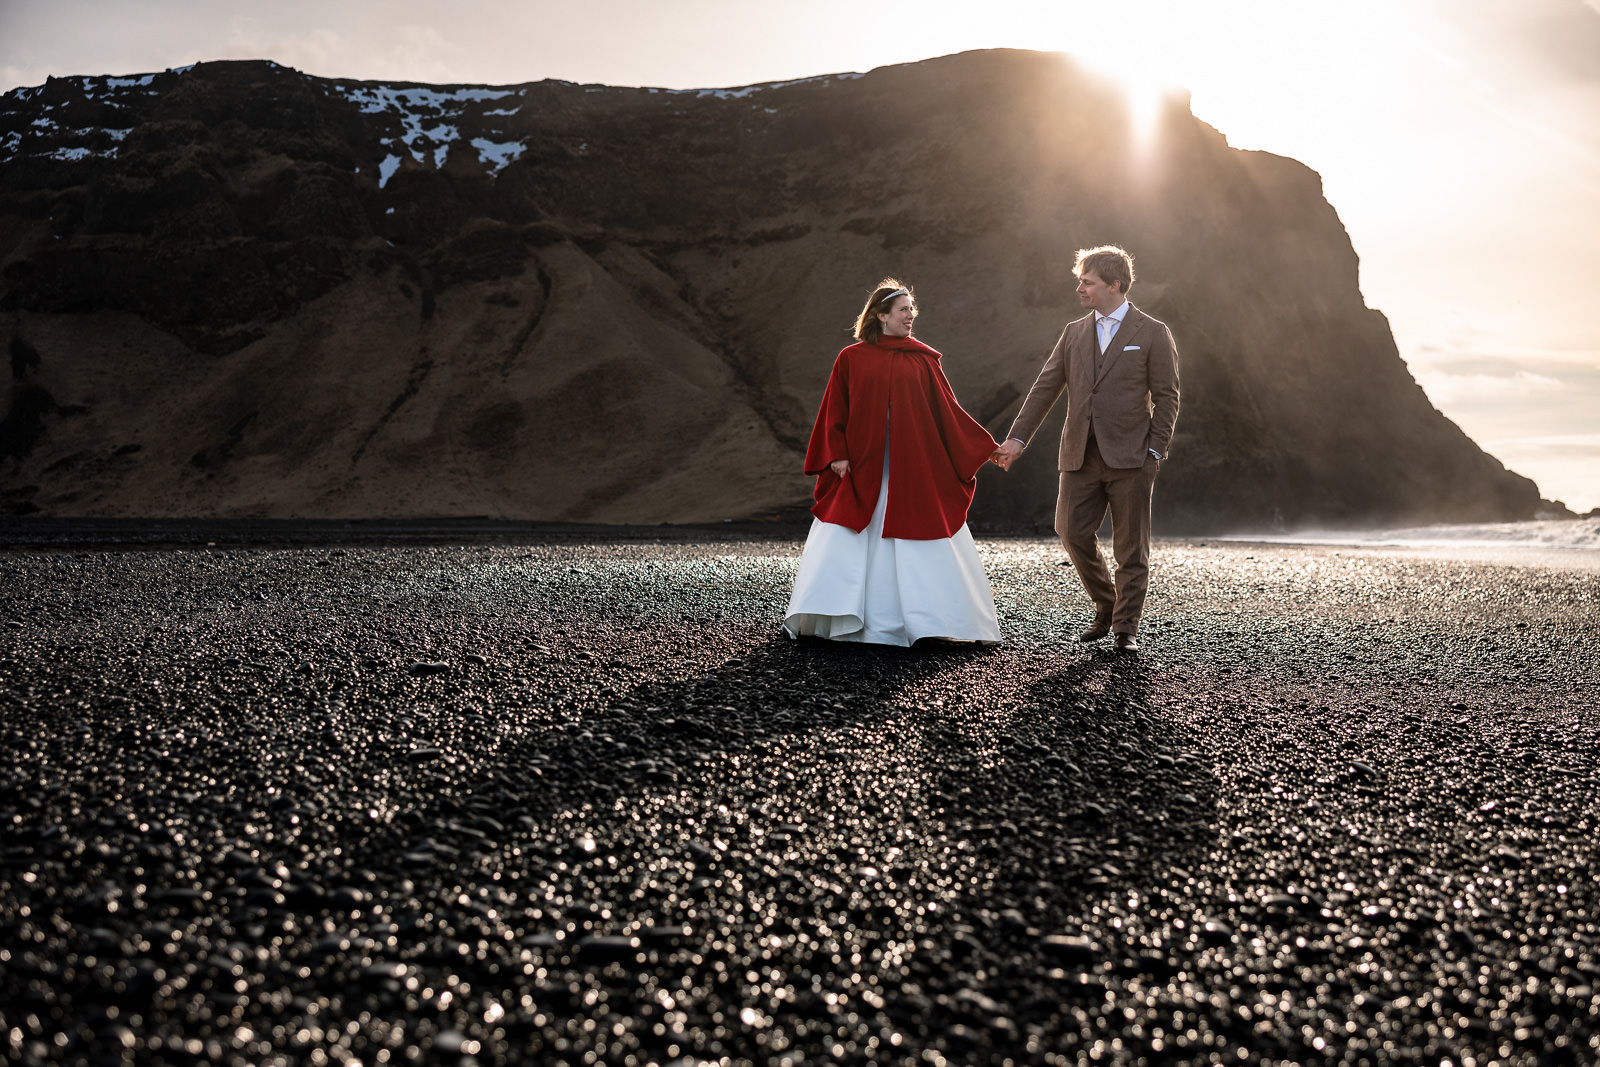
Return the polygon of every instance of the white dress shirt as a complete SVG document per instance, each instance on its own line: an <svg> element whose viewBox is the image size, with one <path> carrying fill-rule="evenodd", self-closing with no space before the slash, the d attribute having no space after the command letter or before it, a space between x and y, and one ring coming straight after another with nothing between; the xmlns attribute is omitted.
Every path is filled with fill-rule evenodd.
<svg viewBox="0 0 1600 1067"><path fill-rule="evenodd" d="M1098 345L1100 353L1104 354L1111 339L1122 323L1130 306L1125 298L1120 305L1112 312L1108 314L1095 313Z"/></svg>

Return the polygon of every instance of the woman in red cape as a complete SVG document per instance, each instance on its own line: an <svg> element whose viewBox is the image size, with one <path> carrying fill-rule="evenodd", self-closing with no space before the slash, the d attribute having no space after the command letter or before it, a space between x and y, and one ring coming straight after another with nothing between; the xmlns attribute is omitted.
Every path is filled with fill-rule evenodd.
<svg viewBox="0 0 1600 1067"><path fill-rule="evenodd" d="M910 337L917 310L911 289L890 277L879 284L857 319L854 343L837 356L808 446L805 471L817 477L812 524L783 626L789 635L907 646L925 637L992 643L1000 640L992 593L966 522L979 468L994 455L998 443L958 403L940 365L941 353Z"/></svg>

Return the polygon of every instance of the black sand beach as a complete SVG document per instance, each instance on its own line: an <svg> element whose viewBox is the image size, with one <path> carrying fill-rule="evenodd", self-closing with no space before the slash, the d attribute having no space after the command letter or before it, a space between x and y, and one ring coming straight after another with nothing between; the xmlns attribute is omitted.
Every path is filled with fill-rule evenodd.
<svg viewBox="0 0 1600 1067"><path fill-rule="evenodd" d="M1593 1063L1600 1054L1600 896L1593 871L1600 806L1600 574L1591 552L1466 561L1438 552L1159 541L1141 657L1073 644L1086 605L1058 547L1040 538L980 541L1008 638L1001 647L894 650L789 642L777 633L800 545L743 531L549 532L514 543L373 545L335 531L288 546L107 547L102 536L0 552L0 1048L20 1063L1428 1063Z"/></svg>

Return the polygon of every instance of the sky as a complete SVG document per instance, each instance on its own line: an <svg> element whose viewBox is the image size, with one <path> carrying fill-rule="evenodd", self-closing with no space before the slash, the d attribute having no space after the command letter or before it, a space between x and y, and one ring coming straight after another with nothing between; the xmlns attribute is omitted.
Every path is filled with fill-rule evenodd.
<svg viewBox="0 0 1600 1067"><path fill-rule="evenodd" d="M1189 90L1193 113L1222 132L1233 146L1293 156L1319 172L1360 258L1363 297L1389 317L1402 356L1433 402L1490 453L1538 482L1543 495L1583 512L1600 506L1600 0L927 0L897 7L846 0L450 0L251 0L0 0L0 90L41 83L47 75L143 73L215 58L267 58L321 76L502 85L553 78L582 82L683 88L733 86L909 62L976 48L1015 47L1072 53L1146 100L1170 86Z"/></svg>

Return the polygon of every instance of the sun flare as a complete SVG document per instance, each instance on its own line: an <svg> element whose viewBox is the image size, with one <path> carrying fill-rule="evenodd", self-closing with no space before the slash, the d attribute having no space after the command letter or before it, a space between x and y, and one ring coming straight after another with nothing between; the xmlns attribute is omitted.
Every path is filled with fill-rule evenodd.
<svg viewBox="0 0 1600 1067"><path fill-rule="evenodd" d="M1039 47L1062 52L1122 88L1135 134L1145 141L1153 135L1164 102L1178 91L1190 91L1196 115L1229 132L1230 140L1241 146L1262 147L1275 142L1283 152L1281 130L1301 129L1351 142L1368 133L1367 108L1382 106L1380 86L1390 82L1358 75L1361 68L1377 62L1390 70L1405 69L1400 53L1410 27L1403 11L1367 0L1350 0L1331 16L1329 7L1294 0L1132 0L1114 8L1078 2L1028 0L1017 5L1013 16L1037 26ZM1341 86L1339 108L1316 108L1297 87L1310 81Z"/></svg>

